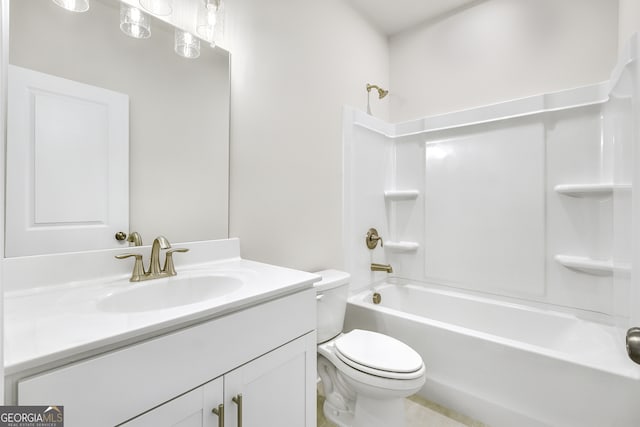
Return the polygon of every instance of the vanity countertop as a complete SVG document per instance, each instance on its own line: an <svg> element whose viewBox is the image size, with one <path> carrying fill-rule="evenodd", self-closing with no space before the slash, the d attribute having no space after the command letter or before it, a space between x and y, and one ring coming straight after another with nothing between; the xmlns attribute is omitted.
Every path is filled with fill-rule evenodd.
<svg viewBox="0 0 640 427"><path fill-rule="evenodd" d="M43 367L51 368L71 361L90 356L236 311L276 298L311 288L313 283L321 279L318 275L242 259L238 256L190 266L187 270L179 269L177 279L181 274L212 274L223 275L240 279L243 284L240 288L218 297L190 304L155 310L132 312L112 312L99 309L99 300L119 292L125 292L133 286L153 286L154 280L137 283L128 282L129 275L119 275L92 281L73 282L60 285L12 291L5 293L4 353L5 376L31 369Z"/></svg>

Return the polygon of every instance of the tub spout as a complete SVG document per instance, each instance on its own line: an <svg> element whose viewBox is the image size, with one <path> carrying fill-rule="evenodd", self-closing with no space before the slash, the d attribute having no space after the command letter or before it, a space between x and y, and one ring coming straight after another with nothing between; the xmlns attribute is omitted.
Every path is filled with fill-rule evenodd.
<svg viewBox="0 0 640 427"><path fill-rule="evenodd" d="M392 266L389 264L384 264L372 263L371 266L371 271L384 271L388 273L392 273L393 271Z"/></svg>

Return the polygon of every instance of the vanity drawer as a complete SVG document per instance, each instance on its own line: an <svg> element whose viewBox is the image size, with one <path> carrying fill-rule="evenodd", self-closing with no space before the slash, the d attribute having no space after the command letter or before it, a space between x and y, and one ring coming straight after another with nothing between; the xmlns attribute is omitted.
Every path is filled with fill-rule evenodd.
<svg viewBox="0 0 640 427"><path fill-rule="evenodd" d="M23 405L64 405L66 426L114 426L194 388L315 329L315 290L309 289L152 339L118 350L23 380L18 383L18 404Z"/></svg>

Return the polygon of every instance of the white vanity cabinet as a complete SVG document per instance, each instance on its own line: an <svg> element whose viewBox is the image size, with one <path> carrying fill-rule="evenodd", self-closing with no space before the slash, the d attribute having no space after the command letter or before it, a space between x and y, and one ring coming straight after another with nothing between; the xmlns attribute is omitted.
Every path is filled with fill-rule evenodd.
<svg viewBox="0 0 640 427"><path fill-rule="evenodd" d="M311 333L241 367L224 376L225 406L225 427L262 427L268 426L289 427L316 427L316 344L315 333ZM241 395L242 411L233 400L234 396L237 402ZM309 394L309 386L313 389Z"/></svg>
<svg viewBox="0 0 640 427"><path fill-rule="evenodd" d="M223 402L223 378L221 377L176 398L132 420L121 425L123 427L148 427L155 426L160 427L164 426L169 427L202 427L217 426L217 417L209 408L217 402Z"/></svg>
<svg viewBox="0 0 640 427"><path fill-rule="evenodd" d="M17 385L17 403L21 405L64 405L66 427L135 426L197 426L254 427L270 425L281 427L313 427L316 422L316 385L315 290L308 289L200 322L192 320L192 325L57 368L15 378ZM219 419L211 410L224 404L224 424L219 424ZM233 400L242 395L242 423L239 418L239 406Z"/></svg>
<svg viewBox="0 0 640 427"><path fill-rule="evenodd" d="M311 333L266 354L200 387L174 399L122 425L124 427L258 427L270 426L289 427L315 426L316 421L314 396L307 396L307 385L315 378L315 349L309 352L309 342L316 337Z"/></svg>

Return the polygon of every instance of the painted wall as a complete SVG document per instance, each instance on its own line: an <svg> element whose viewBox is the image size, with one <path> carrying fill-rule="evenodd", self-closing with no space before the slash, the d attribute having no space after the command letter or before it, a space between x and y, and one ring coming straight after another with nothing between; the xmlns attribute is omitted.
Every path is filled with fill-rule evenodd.
<svg viewBox="0 0 640 427"><path fill-rule="evenodd" d="M469 7L460 9L390 38L390 87L391 121L395 122L459 110L541 93L551 92L598 82L608 79L616 58L618 38L618 2L613 0L491 0L475 2Z"/></svg>
<svg viewBox="0 0 640 427"><path fill-rule="evenodd" d="M624 47L626 42L633 33L640 31L640 2L636 0L619 0L618 39L618 50L621 51Z"/></svg>
<svg viewBox="0 0 640 427"><path fill-rule="evenodd" d="M366 82L388 85L388 50L386 37L377 32L343 1L277 0L266 2L258 0L235 0L227 2L227 38L232 56L230 190L230 236L240 237L243 257L306 270L342 267L342 111L344 103L366 108ZM372 99L372 110L375 115L387 118L387 100Z"/></svg>
<svg viewBox="0 0 640 427"><path fill-rule="evenodd" d="M228 155L229 73L228 56L204 47L198 60L185 60L173 52L173 30L153 20L151 38L143 40L132 39L119 30L119 2L112 0L92 1L88 13L77 14L63 10L50 1L23 0L11 2L11 32L10 63L20 66L127 94L130 102L130 229L141 233L146 244L159 235L164 235L172 242L225 238L228 234Z"/></svg>

